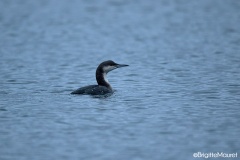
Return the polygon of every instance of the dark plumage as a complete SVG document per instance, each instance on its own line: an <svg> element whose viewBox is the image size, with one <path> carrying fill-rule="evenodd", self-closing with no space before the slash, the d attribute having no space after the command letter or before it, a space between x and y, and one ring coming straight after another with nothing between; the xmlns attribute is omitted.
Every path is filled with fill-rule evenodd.
<svg viewBox="0 0 240 160"><path fill-rule="evenodd" d="M97 68L96 73L96 80L98 84L99 85L91 85L80 88L72 92L71 94L81 94L98 95L103 95L111 93L113 93L113 90L111 86L106 78L107 73L117 68L128 66L129 65L119 64L118 64L111 60L110 60L102 62Z"/></svg>

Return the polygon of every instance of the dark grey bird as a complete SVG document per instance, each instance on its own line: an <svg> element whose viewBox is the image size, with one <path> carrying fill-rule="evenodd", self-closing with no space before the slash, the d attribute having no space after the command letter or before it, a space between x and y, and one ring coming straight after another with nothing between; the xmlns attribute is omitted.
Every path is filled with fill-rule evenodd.
<svg viewBox="0 0 240 160"><path fill-rule="evenodd" d="M102 62L97 68L96 71L96 80L98 84L99 85L91 85L80 88L72 92L71 94L81 94L98 95L104 95L113 93L113 90L110 84L107 79L107 73L115 69L128 66L129 65L123 64L118 64L111 60L110 60Z"/></svg>

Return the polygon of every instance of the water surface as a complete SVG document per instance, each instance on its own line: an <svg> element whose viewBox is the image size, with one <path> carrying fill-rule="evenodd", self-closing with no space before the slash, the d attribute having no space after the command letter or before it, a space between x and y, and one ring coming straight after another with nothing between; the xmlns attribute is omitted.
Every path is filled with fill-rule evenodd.
<svg viewBox="0 0 240 160"><path fill-rule="evenodd" d="M12 0L0 1L0 28L1 32L0 43L0 154L0 160L49 160L56 159L61 160L70 159L127 160L147 160L172 159L187 160L193 159L193 152L219 152L232 153L239 152L240 114L240 27L240 1L209 0L195 1L186 0L180 1L175 0L131 1L112 1L108 0L100 1L93 0L87 1L67 1L61 0L16 2ZM128 64L131 66L112 71L107 77L116 91L110 98L94 98L90 96L69 95L71 91L85 85L95 84L95 70L99 63L110 58L118 63Z"/></svg>

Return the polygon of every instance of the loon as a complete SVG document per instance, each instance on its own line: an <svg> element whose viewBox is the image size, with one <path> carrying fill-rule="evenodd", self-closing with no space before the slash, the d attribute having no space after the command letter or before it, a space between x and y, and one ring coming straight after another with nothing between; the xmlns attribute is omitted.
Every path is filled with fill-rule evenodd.
<svg viewBox="0 0 240 160"><path fill-rule="evenodd" d="M96 80L98 84L99 85L91 85L83 87L80 88L70 93L73 94L80 94L97 95L104 95L113 93L113 90L111 86L106 77L107 73L113 70L118 68L123 67L129 66L130 65L122 64L118 64L111 60L110 60L102 62L97 68L96 71Z"/></svg>

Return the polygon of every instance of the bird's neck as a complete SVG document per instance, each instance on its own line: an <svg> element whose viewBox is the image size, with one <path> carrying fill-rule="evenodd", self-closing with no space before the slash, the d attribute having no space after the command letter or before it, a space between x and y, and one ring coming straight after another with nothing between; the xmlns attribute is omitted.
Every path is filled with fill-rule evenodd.
<svg viewBox="0 0 240 160"><path fill-rule="evenodd" d="M112 90L112 88L110 84L107 79L107 74L104 72L98 71L97 69L96 74L96 78L98 85L107 87L108 88Z"/></svg>

